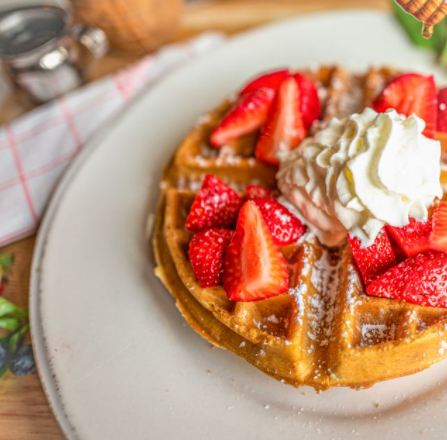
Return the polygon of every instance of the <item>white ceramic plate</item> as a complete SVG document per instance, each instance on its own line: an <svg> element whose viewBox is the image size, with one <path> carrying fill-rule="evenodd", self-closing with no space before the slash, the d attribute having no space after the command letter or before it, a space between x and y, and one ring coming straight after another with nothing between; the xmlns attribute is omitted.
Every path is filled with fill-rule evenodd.
<svg viewBox="0 0 447 440"><path fill-rule="evenodd" d="M438 80L446 80L427 54L415 51L390 16L378 12L366 11L310 15L275 24L238 37L216 52L179 70L147 93L82 155L65 177L54 197L41 228L35 256L31 294L31 312L34 347L43 384L58 420L69 439L89 440L198 439L210 438L214 440L293 439L416 439L424 432L432 439L445 438L445 428L447 371L445 362L417 375L380 384L369 390L334 389L318 395L311 389L295 389L274 381L232 354L211 347L185 324L168 293L152 273L153 267L145 234L146 217L154 210L162 168L198 116L213 107L250 77L258 72L280 66L307 66L319 63L340 63L352 69L363 69L372 64L383 64L438 74Z"/></svg>

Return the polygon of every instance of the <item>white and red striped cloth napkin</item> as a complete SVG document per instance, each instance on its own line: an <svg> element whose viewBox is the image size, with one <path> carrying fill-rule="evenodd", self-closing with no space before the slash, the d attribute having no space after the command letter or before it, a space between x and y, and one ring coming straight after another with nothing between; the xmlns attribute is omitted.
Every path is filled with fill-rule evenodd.
<svg viewBox="0 0 447 440"><path fill-rule="evenodd" d="M131 99L164 75L180 64L209 52L224 43L224 36L216 33L208 33L184 43L167 46L154 55L147 56L136 64L116 74L104 78L81 88L34 110L9 124L0 128L0 247L31 234L36 230L54 188L72 159L83 150L86 143L99 126L122 110Z"/></svg>

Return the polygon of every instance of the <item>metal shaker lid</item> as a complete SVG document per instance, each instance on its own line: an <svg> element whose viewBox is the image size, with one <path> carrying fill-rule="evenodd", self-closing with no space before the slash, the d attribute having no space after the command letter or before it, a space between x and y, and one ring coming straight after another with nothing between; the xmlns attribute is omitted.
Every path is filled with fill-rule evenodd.
<svg viewBox="0 0 447 440"><path fill-rule="evenodd" d="M56 38L62 35L68 26L69 18L69 14L62 9L54 6L29 6L0 11L0 57L5 60L12 59L17 57L30 55L42 48L48 48Z"/></svg>

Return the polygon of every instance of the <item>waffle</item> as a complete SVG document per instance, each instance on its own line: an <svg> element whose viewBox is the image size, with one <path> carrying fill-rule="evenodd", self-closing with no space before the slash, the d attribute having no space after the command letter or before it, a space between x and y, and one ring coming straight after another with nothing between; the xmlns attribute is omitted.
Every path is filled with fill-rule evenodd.
<svg viewBox="0 0 447 440"><path fill-rule="evenodd" d="M320 391L335 386L346 386L358 389L369 387L377 382L418 372L447 357L447 310L420 306L394 300L366 296L356 271L348 243L336 248L325 248L310 234L305 235L299 242L281 249L288 263L291 287L288 293L256 302L233 302L228 299L222 286L200 288L188 258L188 244L192 236L184 227L191 204L205 174L216 175L237 190L243 191L246 185L256 183L274 189L276 168L259 162L253 157L256 135L246 136L220 149L213 148L208 144L209 135L231 105L228 100L200 120L180 146L164 173L154 235L154 246L157 263L156 273L177 301L177 306L191 327L213 344L239 355L265 373L284 383L295 386L308 385ZM323 110L322 121L344 117L371 105L372 101L396 72L388 68L370 69L365 75L354 75L339 67L322 67L315 71L303 71L318 83Z"/></svg>

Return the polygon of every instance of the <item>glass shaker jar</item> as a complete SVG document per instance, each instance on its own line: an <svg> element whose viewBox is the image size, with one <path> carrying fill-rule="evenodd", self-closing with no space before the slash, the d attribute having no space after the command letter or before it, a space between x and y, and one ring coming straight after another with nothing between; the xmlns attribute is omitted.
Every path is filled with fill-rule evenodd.
<svg viewBox="0 0 447 440"><path fill-rule="evenodd" d="M78 25L72 26L70 13L60 8L53 6L26 6L0 12L0 59L2 67L7 76L14 86L36 103L46 102L77 87L83 83L93 59L102 57L108 49L107 37L101 29Z"/></svg>

